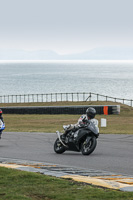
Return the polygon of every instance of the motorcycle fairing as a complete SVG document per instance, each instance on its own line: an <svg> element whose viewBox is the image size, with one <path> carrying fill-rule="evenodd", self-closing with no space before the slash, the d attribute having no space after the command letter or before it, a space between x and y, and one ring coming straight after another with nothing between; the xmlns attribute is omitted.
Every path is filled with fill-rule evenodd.
<svg viewBox="0 0 133 200"><path fill-rule="evenodd" d="M94 132L94 134L97 138L99 135L99 131L98 126L95 125L93 121L89 120L88 128L93 134Z"/></svg>
<svg viewBox="0 0 133 200"><path fill-rule="evenodd" d="M3 131L5 129L5 125L2 121L1 119L0 122L0 131Z"/></svg>

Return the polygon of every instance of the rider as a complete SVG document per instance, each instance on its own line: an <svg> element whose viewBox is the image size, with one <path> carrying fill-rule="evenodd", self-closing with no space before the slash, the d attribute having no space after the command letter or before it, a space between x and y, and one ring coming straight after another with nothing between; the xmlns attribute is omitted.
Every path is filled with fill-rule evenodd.
<svg viewBox="0 0 133 200"><path fill-rule="evenodd" d="M3 113L1 109L0 110L0 120L4 123L3 117L2 114ZM2 131L1 129L0 132L0 138L1 140Z"/></svg>
<svg viewBox="0 0 133 200"><path fill-rule="evenodd" d="M72 124L67 126L67 127L63 135L66 136L67 134L70 130L74 131L78 130L78 128L83 126L87 124L89 122L87 121L94 118L96 114L96 110L92 107L90 107L86 110L86 114L83 114L78 120L77 124L72 125L74 124Z"/></svg>
<svg viewBox="0 0 133 200"><path fill-rule="evenodd" d="M96 110L92 107L89 107L86 111L86 115L82 115L79 119L78 122L79 126L81 124L85 124L89 122L87 121L94 118L96 114Z"/></svg>

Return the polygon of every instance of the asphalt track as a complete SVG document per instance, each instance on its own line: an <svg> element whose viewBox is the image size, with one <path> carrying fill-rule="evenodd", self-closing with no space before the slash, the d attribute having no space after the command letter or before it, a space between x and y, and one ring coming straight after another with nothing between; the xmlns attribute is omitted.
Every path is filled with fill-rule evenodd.
<svg viewBox="0 0 133 200"><path fill-rule="evenodd" d="M95 150L92 154L88 156L84 156L80 153L67 151L60 155L55 153L53 149L54 142L57 137L55 133L35 133L7 132L3 132L2 138L0 142L0 158L20 159L23 160L42 162L57 164L65 165L71 167L76 167L88 169L101 170L117 173L117 174L133 176L133 135L119 135L107 134L109 135L101 134L99 137L97 146Z"/></svg>

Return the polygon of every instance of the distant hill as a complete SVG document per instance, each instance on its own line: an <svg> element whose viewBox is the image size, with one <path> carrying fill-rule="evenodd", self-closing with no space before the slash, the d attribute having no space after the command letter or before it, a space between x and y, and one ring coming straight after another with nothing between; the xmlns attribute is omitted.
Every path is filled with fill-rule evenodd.
<svg viewBox="0 0 133 200"><path fill-rule="evenodd" d="M16 50L0 50L0 60L133 60L133 48L96 48L94 49L80 53L74 54L64 55L60 55L53 51L49 50L32 51Z"/></svg>
<svg viewBox="0 0 133 200"><path fill-rule="evenodd" d="M133 48L95 48L97 49L92 49L92 50L77 54L70 55L66 55L62 57L65 59L71 59L92 60L133 60Z"/></svg>

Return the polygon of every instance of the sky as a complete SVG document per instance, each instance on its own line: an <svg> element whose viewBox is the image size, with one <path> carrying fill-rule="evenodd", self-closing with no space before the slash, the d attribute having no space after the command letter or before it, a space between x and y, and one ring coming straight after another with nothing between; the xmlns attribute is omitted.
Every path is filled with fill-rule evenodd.
<svg viewBox="0 0 133 200"><path fill-rule="evenodd" d="M83 52L92 49L102 47L133 47L133 14L132 10L133 6L133 0L0 0L0 49L29 50L27 51L40 50L51 50L57 53L62 54L69 54Z"/></svg>

